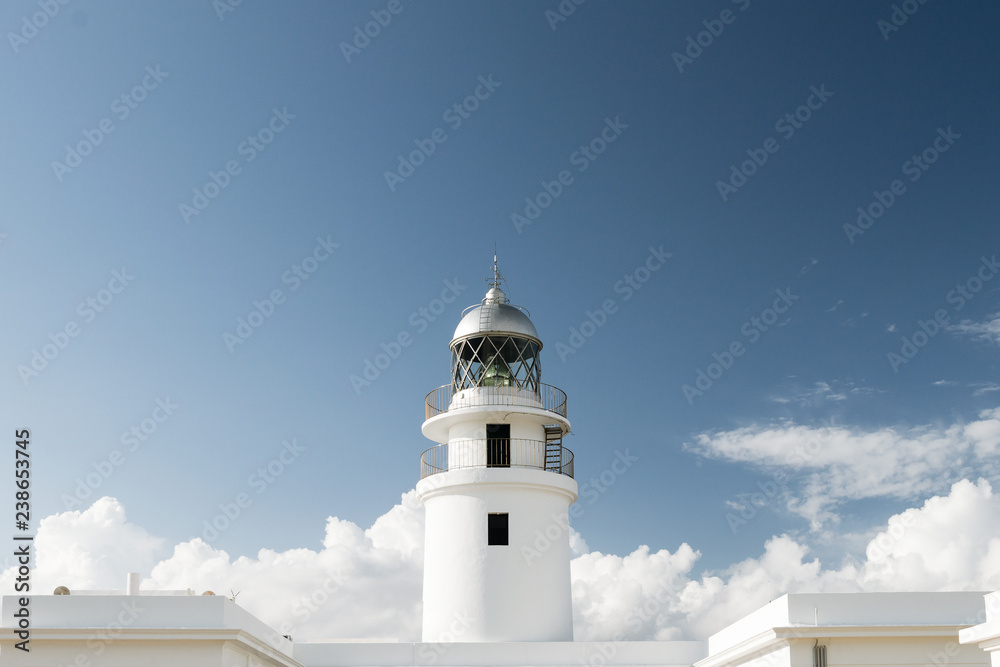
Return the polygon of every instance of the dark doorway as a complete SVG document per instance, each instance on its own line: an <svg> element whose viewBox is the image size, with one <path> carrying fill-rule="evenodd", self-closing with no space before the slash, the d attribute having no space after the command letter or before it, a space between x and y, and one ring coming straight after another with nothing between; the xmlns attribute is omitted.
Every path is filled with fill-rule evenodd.
<svg viewBox="0 0 1000 667"><path fill-rule="evenodd" d="M510 451L510 424L487 424L486 429L487 467L510 467L511 462Z"/></svg>

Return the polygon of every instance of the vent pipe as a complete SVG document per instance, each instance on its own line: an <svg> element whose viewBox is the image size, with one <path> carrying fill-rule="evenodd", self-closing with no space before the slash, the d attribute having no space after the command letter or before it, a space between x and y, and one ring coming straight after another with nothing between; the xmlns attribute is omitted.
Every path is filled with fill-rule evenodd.
<svg viewBox="0 0 1000 667"><path fill-rule="evenodd" d="M128 573L127 578L126 595L133 596L139 595L140 587L140 573Z"/></svg>
<svg viewBox="0 0 1000 667"><path fill-rule="evenodd" d="M814 647L813 654L813 667L827 667L827 654L825 645L819 645L817 639L817 643Z"/></svg>

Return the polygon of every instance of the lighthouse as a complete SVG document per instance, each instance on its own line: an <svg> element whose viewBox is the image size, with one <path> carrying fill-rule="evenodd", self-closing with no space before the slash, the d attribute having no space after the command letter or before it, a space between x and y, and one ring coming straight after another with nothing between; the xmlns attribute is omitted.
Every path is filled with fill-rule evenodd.
<svg viewBox="0 0 1000 667"><path fill-rule="evenodd" d="M511 304L501 287L502 278L494 255L493 278L482 302L465 309L451 341L450 382L428 393L423 435L437 444L421 455L421 479L415 489L425 508L425 541L422 638L424 642L455 642L573 641L568 513L579 492L573 476L573 455L561 442L570 429L565 392L541 382L541 340L525 309Z"/></svg>

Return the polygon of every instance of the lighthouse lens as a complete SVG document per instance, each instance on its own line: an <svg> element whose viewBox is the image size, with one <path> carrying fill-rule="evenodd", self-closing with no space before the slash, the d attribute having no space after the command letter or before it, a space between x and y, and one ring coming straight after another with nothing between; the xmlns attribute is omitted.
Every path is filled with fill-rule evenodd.
<svg viewBox="0 0 1000 667"><path fill-rule="evenodd" d="M523 338L507 335L473 337L455 342L452 351L452 379L456 390L478 387L513 387L538 392L540 369L537 343Z"/></svg>

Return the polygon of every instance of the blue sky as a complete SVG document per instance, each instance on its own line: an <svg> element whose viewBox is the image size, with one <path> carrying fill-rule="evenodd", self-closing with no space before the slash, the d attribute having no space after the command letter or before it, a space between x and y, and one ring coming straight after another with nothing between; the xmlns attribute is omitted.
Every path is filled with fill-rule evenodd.
<svg viewBox="0 0 1000 667"><path fill-rule="evenodd" d="M967 478L997 479L990 412L998 406L997 154L999 9L988 3L911 2L894 17L893 2L586 2L555 21L560 3L245 2L226 12L207 0L153 4L71 2L38 19L41 3L16 0L0 9L3 108L0 268L7 325L0 330L6 362L0 386L6 429L31 428L34 518L86 507L102 495L117 497L133 522L171 545L191 539L243 492L252 501L211 544L235 556L270 549L317 548L329 514L368 527L418 481L424 395L448 380L448 343L463 308L482 299L495 243L512 302L527 307L544 343L542 379L567 392L578 481L599 480L621 451L639 459L574 522L591 550L625 555L640 545L673 551L686 542L703 554L697 567L714 571L760 554L768 538L787 533L832 564L864 555L865 543L886 520ZM413 341L359 391L350 380L402 333ZM239 344L225 338L277 289L281 303ZM570 355L556 351L610 299L609 313ZM98 469L112 471L78 504L66 501ZM378 17L392 19L357 49L345 48ZM264 485L252 476L282 455L281 474ZM787 456L812 438L823 454L793 462ZM121 435L145 421L148 435L130 450ZM917 332L915 355L893 365ZM410 173L399 160L424 147ZM860 207L876 219L855 231ZM441 293L459 296L441 310Z"/></svg>

